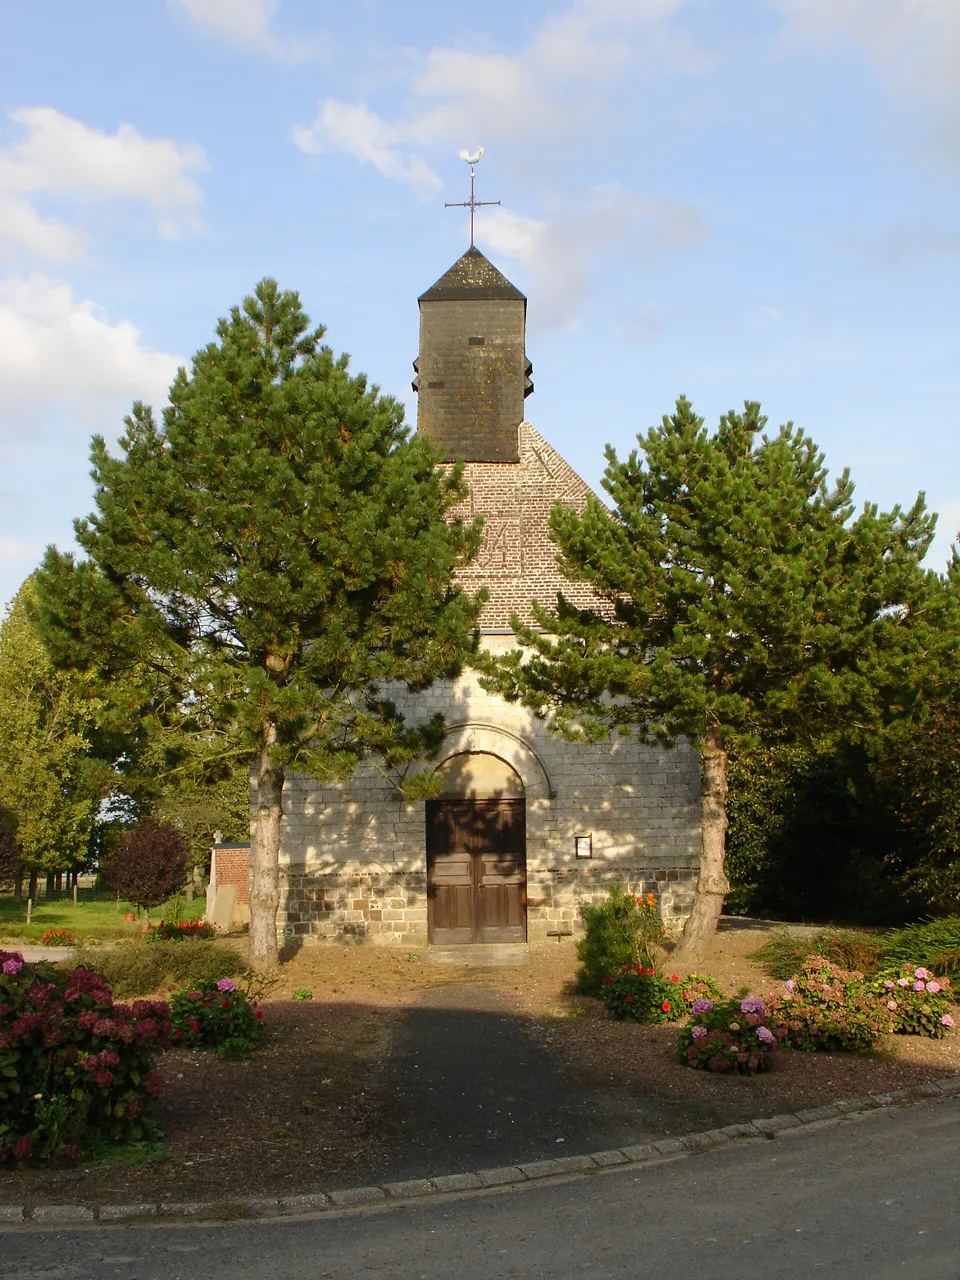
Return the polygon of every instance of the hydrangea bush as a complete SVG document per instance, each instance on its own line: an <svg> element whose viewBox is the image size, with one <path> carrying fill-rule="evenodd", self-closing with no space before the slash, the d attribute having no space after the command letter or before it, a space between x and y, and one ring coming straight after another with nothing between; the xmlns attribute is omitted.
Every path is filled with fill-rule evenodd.
<svg viewBox="0 0 960 1280"><path fill-rule="evenodd" d="M773 1029L763 1000L753 997L742 997L715 1002L705 998L696 999L691 1008L691 1020L680 1033L675 1055L679 1063L695 1068L715 1072L757 1073L770 1069L772 1052L778 1044L778 1033Z"/></svg>
<svg viewBox="0 0 960 1280"><path fill-rule="evenodd" d="M843 970L823 957L807 956L799 973L785 983L782 995L768 999L769 1012L784 1043L796 1049L811 1051L867 1051L875 1047L881 1036L894 1030L894 1012L871 991L861 972Z"/></svg>
<svg viewBox="0 0 960 1280"><path fill-rule="evenodd" d="M169 1045L169 1008L164 1001L138 1000L131 1005L114 1004L109 984L84 965L67 972L45 962L26 964L19 953L0 951L0 1163L58 1158L75 1160L96 1137L118 1144L155 1136L157 1129L148 1114L148 1102L162 1091L162 1081L154 1068L157 1055Z"/></svg>
<svg viewBox="0 0 960 1280"><path fill-rule="evenodd" d="M232 978L204 981L194 988L184 988L174 994L171 1004L172 1040L175 1045L191 1048L212 1048L221 1056L240 1057L251 1051L266 1035L261 1012L249 989L242 988Z"/></svg>
<svg viewBox="0 0 960 1280"><path fill-rule="evenodd" d="M926 967L906 965L899 969L889 970L879 976L870 984L872 992L892 1016L894 1033L941 1038L954 1026L954 1020L949 1011L954 1001L949 978L937 978Z"/></svg>

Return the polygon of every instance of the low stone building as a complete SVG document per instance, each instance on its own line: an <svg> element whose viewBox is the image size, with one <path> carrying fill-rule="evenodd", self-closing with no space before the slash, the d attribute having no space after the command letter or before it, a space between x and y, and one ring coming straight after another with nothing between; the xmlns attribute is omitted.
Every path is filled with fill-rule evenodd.
<svg viewBox="0 0 960 1280"><path fill-rule="evenodd" d="M304 775L289 776L283 792L280 935L309 942L348 936L386 943L522 942L577 929L584 903L600 898L615 878L658 897L665 920L679 921L691 905L699 859L699 757L689 746L655 749L618 736L596 746L565 742L531 713L483 691L474 672L397 702L412 722L443 713L448 732L436 766L444 784L442 799L413 804L399 799L396 789L372 764L363 765L345 787L324 786ZM484 646L495 653L514 646L510 615L529 619L532 598L552 605L559 589L577 604L594 600L588 587L562 579L548 534L549 511L557 500L582 507L589 488L523 417L524 400L533 388L525 346L526 298L473 247L420 300L420 346L414 387L419 393L418 427L443 449L446 460L465 458L469 495L462 514L484 516L485 540L479 559L460 577L467 591L485 584L491 596L480 619Z"/></svg>

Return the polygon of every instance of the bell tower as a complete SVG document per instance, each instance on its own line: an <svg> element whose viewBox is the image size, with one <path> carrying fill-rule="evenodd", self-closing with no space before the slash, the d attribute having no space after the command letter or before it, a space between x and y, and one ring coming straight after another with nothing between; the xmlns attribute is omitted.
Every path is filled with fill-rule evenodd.
<svg viewBox="0 0 960 1280"><path fill-rule="evenodd" d="M525 353L526 297L478 250L472 246L420 299L420 340L413 387L419 396L417 425L443 452L446 461L519 462L518 429L524 416L523 401L533 391L532 366Z"/></svg>
<svg viewBox="0 0 960 1280"><path fill-rule="evenodd" d="M470 248L420 299L420 338L413 388L418 394L418 428L443 450L444 462L462 458L468 462L519 462L519 427L524 418L523 401L533 390L532 366L525 353L526 298L475 246L475 209L501 202L476 200L475 171L484 149L479 147L474 154L462 150L459 157L470 166L470 200L445 206L470 209Z"/></svg>

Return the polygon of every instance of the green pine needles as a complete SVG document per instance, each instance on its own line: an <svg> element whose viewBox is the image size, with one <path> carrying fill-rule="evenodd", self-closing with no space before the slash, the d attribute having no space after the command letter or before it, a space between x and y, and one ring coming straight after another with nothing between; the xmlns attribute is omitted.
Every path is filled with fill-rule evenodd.
<svg viewBox="0 0 960 1280"><path fill-rule="evenodd" d="M578 610L560 596L555 608L535 607L536 627L516 627L522 647L488 669L492 685L508 697L555 716L555 727L571 737L597 740L612 729L669 745L684 738L699 744L702 761L702 853L697 898L683 938L684 961L697 963L715 926L728 885L723 866L727 752L736 745L781 739L861 738L884 720L910 715L916 695L913 655L931 641L931 620L941 580L919 568L935 528L920 496L910 509L881 513L870 503L855 514L852 484L846 471L830 486L822 455L808 437L789 424L769 436L757 403L725 415L712 436L684 398L674 413L638 439L639 448L622 462L608 446L604 486L615 504L615 514L591 497L581 511L558 503L550 524L565 576L593 585L598 601L593 610Z"/></svg>
<svg viewBox="0 0 960 1280"><path fill-rule="evenodd" d="M161 426L147 406L135 403L116 458L96 436L92 449L97 511L75 526L84 561L50 549L39 574L42 622L50 648L62 663L118 672L168 672L175 712L229 757L255 761L259 784L251 905L251 952L261 966L276 963L277 866L284 771L293 767L327 780L346 778L367 753L389 768L406 765L439 739L440 726L407 726L386 693L390 684L417 691L456 673L476 645L475 626L480 604L452 585L452 573L477 553L481 526L448 518L452 506L466 496L460 470L440 468L428 440L407 435L400 404L348 370L348 360L322 345L323 327L311 328L297 295L266 279L217 326L217 335L174 380Z"/></svg>

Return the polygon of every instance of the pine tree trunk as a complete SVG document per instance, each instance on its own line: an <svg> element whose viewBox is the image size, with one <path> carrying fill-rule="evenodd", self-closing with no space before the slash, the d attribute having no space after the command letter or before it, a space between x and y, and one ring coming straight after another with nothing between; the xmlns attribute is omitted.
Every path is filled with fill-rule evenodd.
<svg viewBox="0 0 960 1280"><path fill-rule="evenodd" d="M53 872L48 872L46 875L45 897L50 900L54 893L55 877Z"/></svg>
<svg viewBox="0 0 960 1280"><path fill-rule="evenodd" d="M250 959L255 968L265 970L276 968L279 962L277 938L277 914L279 902L279 854L281 831L284 769L273 764L266 749L260 756L258 774L257 806L251 854L250 919ZM268 735L268 747L275 735L272 730Z"/></svg>
<svg viewBox="0 0 960 1280"><path fill-rule="evenodd" d="M683 965L692 970L699 968L715 935L725 896L730 887L724 871L725 838L727 826L726 798L727 794L727 756L719 730L711 730L705 735L701 745L701 849L699 877L692 911L686 922L681 939L672 958L672 963Z"/></svg>

